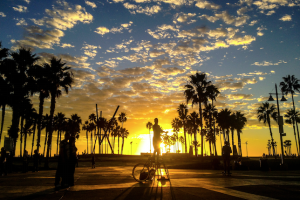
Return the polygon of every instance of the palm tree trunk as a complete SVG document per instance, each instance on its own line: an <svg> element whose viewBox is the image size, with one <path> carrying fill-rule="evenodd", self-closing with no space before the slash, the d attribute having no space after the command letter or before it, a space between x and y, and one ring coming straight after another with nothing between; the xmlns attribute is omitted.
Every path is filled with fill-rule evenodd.
<svg viewBox="0 0 300 200"><path fill-rule="evenodd" d="M238 153L241 157L242 156L241 147L241 141L240 136L240 132L241 131L237 130L238 142Z"/></svg>
<svg viewBox="0 0 300 200"><path fill-rule="evenodd" d="M57 134L57 144L56 155L58 155L58 151L59 143L59 139L60 131L58 129Z"/></svg>
<svg viewBox="0 0 300 200"><path fill-rule="evenodd" d="M298 156L300 153L300 144L299 131L297 131L298 139L298 145L299 143L298 148L299 146L298 151ZM296 110L295 112L295 106L294 102L293 93L291 93L292 97L293 106L294 112L295 114ZM296 123L297 123L297 122L296 121Z"/></svg>
<svg viewBox="0 0 300 200"><path fill-rule="evenodd" d="M27 136L27 132L25 132L24 135L24 152L23 150L24 154L26 150Z"/></svg>
<svg viewBox="0 0 300 200"><path fill-rule="evenodd" d="M18 136L19 129L20 117L20 104L14 104L13 107L13 109L11 131L10 137L13 138L14 142L14 146L13 155L14 157L16 150L16 143Z"/></svg>
<svg viewBox="0 0 300 200"><path fill-rule="evenodd" d="M231 129L232 139L232 151L234 154L234 129Z"/></svg>
<svg viewBox="0 0 300 200"><path fill-rule="evenodd" d="M87 155L88 153L88 131L86 131L87 144Z"/></svg>
<svg viewBox="0 0 300 200"><path fill-rule="evenodd" d="M149 130L149 135L150 147L150 155L151 153L151 140L150 127Z"/></svg>
<svg viewBox="0 0 300 200"><path fill-rule="evenodd" d="M183 126L184 132L184 139L185 143L184 141L185 147L185 153L187 153L187 143L186 130L185 125Z"/></svg>
<svg viewBox="0 0 300 200"><path fill-rule="evenodd" d="M297 131L298 139L299 141L299 133L298 124L296 120L296 125ZM300 151L299 149L298 156L299 156L300 152ZM300 146L298 146L298 148L300 148ZM298 143L299 145L300 145L300 143Z"/></svg>
<svg viewBox="0 0 300 200"><path fill-rule="evenodd" d="M39 100L40 100L39 107L38 121L37 126L38 124L37 130L38 128L37 139L37 150L39 154L40 143L41 135L41 124L43 112L44 97L43 93L40 93Z"/></svg>
<svg viewBox="0 0 300 200"><path fill-rule="evenodd" d="M21 120L21 124L20 139L20 156L21 158L23 154L22 153L22 149L23 139L22 135L23 137L23 128L24 118L22 115Z"/></svg>
<svg viewBox="0 0 300 200"><path fill-rule="evenodd" d="M122 144L121 155L123 155L124 142L124 137L122 137Z"/></svg>
<svg viewBox="0 0 300 200"><path fill-rule="evenodd" d="M93 130L91 130L91 154L93 153L93 149L92 151L93 145Z"/></svg>
<svg viewBox="0 0 300 200"><path fill-rule="evenodd" d="M36 120L37 116L34 120L35 120L34 123L33 133L32 144L31 152L31 156L32 158L34 144L35 132L36 131L37 119Z"/></svg>
<svg viewBox="0 0 300 200"><path fill-rule="evenodd" d="M194 134L195 148L195 155L197 158L198 153L197 155L197 147L196 143L197 139L196 138L197 131L196 130Z"/></svg>
<svg viewBox="0 0 300 200"><path fill-rule="evenodd" d="M299 154L299 150L297 142L296 134L295 125L295 121L296 120L292 119L293 126L294 134L296 145L298 156Z"/></svg>
<svg viewBox="0 0 300 200"><path fill-rule="evenodd" d="M118 155L119 153L119 135L118 137Z"/></svg>
<svg viewBox="0 0 300 200"><path fill-rule="evenodd" d="M44 148L43 155L45 158L46 145L47 143L48 131L46 127L46 133L45 137Z"/></svg>
<svg viewBox="0 0 300 200"><path fill-rule="evenodd" d="M0 147L1 145L1 141L3 129L4 121L5 114L5 110L6 104L4 104L6 103L2 104L2 115L1 124L0 139Z"/></svg>
<svg viewBox="0 0 300 200"><path fill-rule="evenodd" d="M203 136L202 131L203 127L203 123L202 119L203 121L202 114L202 106L200 101L199 103L199 107L200 119L200 123L201 131L200 129L201 143L201 155L203 158ZM198 154L195 155L198 156Z"/></svg>

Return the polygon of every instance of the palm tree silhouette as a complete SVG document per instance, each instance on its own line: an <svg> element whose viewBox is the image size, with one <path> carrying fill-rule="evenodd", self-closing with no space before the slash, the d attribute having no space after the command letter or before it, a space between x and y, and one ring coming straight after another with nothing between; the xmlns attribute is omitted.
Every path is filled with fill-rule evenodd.
<svg viewBox="0 0 300 200"><path fill-rule="evenodd" d="M242 129L243 129L247 121L246 117L243 116L245 115L240 112L238 110L236 113L236 127L238 139L239 155L242 156L241 141L240 133L242 133Z"/></svg>
<svg viewBox="0 0 300 200"><path fill-rule="evenodd" d="M119 134L121 127L118 125L116 125L112 133L114 141L113 149L115 153L115 138L118 137L119 137L120 133Z"/></svg>
<svg viewBox="0 0 300 200"><path fill-rule="evenodd" d="M202 108L202 102L205 106L206 105L208 100L208 86L212 85L211 81L207 81L207 75L204 73L198 73L198 71L195 75L191 75L187 85L185 85L186 91L185 89L184 94L187 100L187 103L191 101L193 106L194 104L198 104L199 108L200 118L200 128L201 126L200 134L202 131L203 127ZM201 156L203 156L203 135L201 135Z"/></svg>
<svg viewBox="0 0 300 200"><path fill-rule="evenodd" d="M49 130L49 126L50 116L47 114L43 116L42 119L41 130L45 129L45 138L44 147L43 156L45 156L47 140L49 139L48 136Z"/></svg>
<svg viewBox="0 0 300 200"><path fill-rule="evenodd" d="M268 102L262 103L262 105L258 108L257 113L258 114L257 117L259 121L263 121L265 125L267 122L269 127L271 138L271 142L273 150L273 155L275 154L274 141L271 128L271 124L270 117L275 121L277 120L277 114L275 106L273 105L269 106L271 105Z"/></svg>
<svg viewBox="0 0 300 200"><path fill-rule="evenodd" d="M48 145L46 158L45 163L45 167L48 168L48 164L49 152L52 140L52 130L53 128L52 123L55 109L56 99L57 98L61 96L62 94L61 88L63 88L67 94L72 85L74 81L72 72L68 71L72 68L64 66L67 64L62 62L61 59L57 59L53 57L50 61L50 64L46 64L45 67L49 73L47 77L49 82L50 92L51 96L50 115L50 120Z"/></svg>
<svg viewBox="0 0 300 200"><path fill-rule="evenodd" d="M152 147L151 140L152 140L151 137L150 131L152 128L153 124L150 122L149 121L146 125L146 128L149 129L149 134L150 148L150 155L151 153L151 145Z"/></svg>
<svg viewBox="0 0 300 200"><path fill-rule="evenodd" d="M96 127L97 129L96 124L96 120L97 118L95 114L93 113L89 115L90 124L89 125L91 129L91 153L96 153L92 151L94 150L92 149L94 145L93 144L93 132L94 130L94 135L96 135ZM99 153L100 155L100 152Z"/></svg>
<svg viewBox="0 0 300 200"><path fill-rule="evenodd" d="M57 131L58 131L57 138L57 146L56 155L58 155L59 151L58 153L59 149L58 149L61 139L61 135L65 125L66 121L65 113L64 115L62 112L58 112L54 117L54 121L56 121Z"/></svg>
<svg viewBox="0 0 300 200"><path fill-rule="evenodd" d="M296 111L292 109L289 109L285 115L283 116L288 119L285 120L286 123L294 125L293 126L294 135L295 139L296 147L298 155L299 155L299 147L298 149L299 145L298 146L297 142L295 127L296 119L299 118L299 114L300 116L299 112Z"/></svg>
<svg viewBox="0 0 300 200"><path fill-rule="evenodd" d="M232 142L232 150L234 154L234 130L236 129L237 125L237 118L236 113L231 113L230 117L229 118L229 124L231 132Z"/></svg>
<svg viewBox="0 0 300 200"><path fill-rule="evenodd" d="M228 122L229 116L230 118L231 111L229 109L225 108L226 109L223 109L218 113L217 120L218 125L221 127L223 133L223 137L224 141L228 141L229 143L229 130L230 126ZM225 137L225 130L227 133L227 137Z"/></svg>
<svg viewBox="0 0 300 200"><path fill-rule="evenodd" d="M99 134L99 153L100 151L100 147L101 145L103 149L103 145L101 143L100 145L100 140L102 140L101 135L102 128L105 132L105 128L107 127L108 123L106 118L102 117L101 117L96 121L96 125L100 131ZM103 136L104 138L104 135Z"/></svg>
<svg viewBox="0 0 300 200"><path fill-rule="evenodd" d="M179 119L180 117L183 126L184 132L184 139L185 149L185 153L187 153L187 149L186 132L187 121L188 111L187 105L183 104L180 104L177 110L177 111L179 115Z"/></svg>
<svg viewBox="0 0 300 200"><path fill-rule="evenodd" d="M287 95L290 94L292 95L293 109L295 111L296 111L294 101L294 97L295 91L300 92L300 84L298 83L299 81L294 75L290 76L290 75L285 76L287 77L283 77L283 80L285 81L280 82L281 91ZM297 132L298 138L298 144L300 145L299 131ZM299 145L298 154L300 153L300 147Z"/></svg>
<svg viewBox="0 0 300 200"><path fill-rule="evenodd" d="M32 113L33 123L34 124L33 127L33 131L32 142L31 153L31 157L32 157L34 146L35 135L37 122L38 118L38 114L35 112L36 113Z"/></svg>
<svg viewBox="0 0 300 200"><path fill-rule="evenodd" d="M126 129L124 127L121 135L122 139L122 151L121 151L123 155L123 151L125 142L125 138L127 138L129 134L129 131Z"/></svg>
<svg viewBox="0 0 300 200"><path fill-rule="evenodd" d="M31 81L32 94L37 92L38 94L39 92L39 112L37 124L38 133L37 146L37 151L39 152L40 143L41 131L41 127L43 112L44 100L48 98L50 95L50 83L48 80L49 72L47 66L46 67L47 63L42 66L38 65L35 65L31 68L30 68L28 72L31 77L33 77L34 81Z"/></svg>
<svg viewBox="0 0 300 200"><path fill-rule="evenodd" d="M88 153L88 133L89 129L88 125L89 127L89 122L86 120L82 127L82 130L86 130L86 134L87 144L87 155Z"/></svg>
<svg viewBox="0 0 300 200"><path fill-rule="evenodd" d="M215 138L215 131L212 127L212 125L216 126L215 125L214 119L216 115L216 108L212 104L208 104L203 110L203 116L206 121L208 121L209 131L207 132L208 134L207 136L209 137L208 142L209 140L210 150L211 148L211 144L215 145L214 146L215 151L216 153ZM210 151L211 153L211 150Z"/></svg>
<svg viewBox="0 0 300 200"><path fill-rule="evenodd" d="M193 112L189 115L188 114L188 118L190 125L191 131L194 135L194 139L192 143L193 144L196 140L197 142L197 137L196 137L198 129L198 127L201 123L201 119L199 117L198 113L196 113L195 111ZM195 154L197 157L197 147L199 146L195 145L194 144L195 150Z"/></svg>
<svg viewBox="0 0 300 200"><path fill-rule="evenodd" d="M174 132L177 143L177 150L179 150L178 138L179 138L178 136L180 129L183 125L182 126L182 121L178 118L174 118L176 119L173 119L171 123L173 129L173 133Z"/></svg>
<svg viewBox="0 0 300 200"><path fill-rule="evenodd" d="M34 54L32 54L31 50L23 48L19 48L16 52L10 52L11 58L5 58L1 63L0 73L4 78L8 84L13 88L11 97L12 101L12 108L13 112L12 117L12 124L10 128L10 137L13 138L14 144L14 148L13 155L15 155L16 141L18 137L19 126L21 110L21 105L18 101L26 96L27 96L30 91L29 84L27 84L29 80L30 76L28 76L28 71L34 64L39 58Z"/></svg>
<svg viewBox="0 0 300 200"><path fill-rule="evenodd" d="M121 124L122 122L122 129L123 127L123 123L127 121L127 118L125 113L123 112L121 112L118 118L118 120ZM119 153L119 137L122 135L118 136L118 155ZM123 147L123 142L122 145ZM122 152L121 153L122 155Z"/></svg>

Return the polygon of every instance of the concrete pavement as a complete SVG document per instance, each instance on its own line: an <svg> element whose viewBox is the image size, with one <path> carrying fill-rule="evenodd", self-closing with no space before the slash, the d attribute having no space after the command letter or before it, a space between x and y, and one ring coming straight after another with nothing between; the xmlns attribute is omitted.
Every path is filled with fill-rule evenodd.
<svg viewBox="0 0 300 200"><path fill-rule="evenodd" d="M82 167L76 168L75 179L75 186L67 189L63 189L57 192L54 191L54 181L55 171L46 171L22 173L14 173L4 177L0 177L0 199L37 199L41 200L52 199L81 199L85 200L89 199L116 199L120 200L145 199L175 199L179 200L208 199L299 199L300 195L300 171L274 171L270 172L250 171L233 171L232 177L222 176L221 171L213 170L194 170L170 169L170 181L154 181L143 184L136 182L131 175L132 167L113 166L115 167L96 167L94 170L89 167Z"/></svg>

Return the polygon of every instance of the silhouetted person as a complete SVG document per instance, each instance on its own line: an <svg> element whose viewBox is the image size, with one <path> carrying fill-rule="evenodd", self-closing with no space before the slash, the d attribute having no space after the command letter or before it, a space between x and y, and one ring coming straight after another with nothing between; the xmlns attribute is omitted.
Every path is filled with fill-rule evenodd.
<svg viewBox="0 0 300 200"><path fill-rule="evenodd" d="M230 172L230 155L232 152L230 145L229 147L229 142L227 141L225 141L225 144L222 148L222 155L224 163L224 174L226 174L226 171L228 175L232 174Z"/></svg>
<svg viewBox="0 0 300 200"><path fill-rule="evenodd" d="M39 170L39 154L37 150L34 150L33 161L33 172L38 172Z"/></svg>
<svg viewBox="0 0 300 200"><path fill-rule="evenodd" d="M23 173L26 173L27 172L28 164L28 152L29 151L25 150L23 156Z"/></svg>
<svg viewBox="0 0 300 200"><path fill-rule="evenodd" d="M65 134L65 139L60 142L60 148L59 153L58 164L55 177L55 187L57 190L60 182L60 179L62 179L61 184L62 187L66 187L68 183L67 176L67 165L69 158L70 153L69 152L69 143L68 141L70 137L70 134L68 133Z"/></svg>
<svg viewBox="0 0 300 200"><path fill-rule="evenodd" d="M77 155L76 158L76 167L78 167L79 161L79 155Z"/></svg>
<svg viewBox="0 0 300 200"><path fill-rule="evenodd" d="M74 186L74 177L76 161L77 153L77 149L75 145L75 137L70 137L69 142L69 150L70 156L69 154L68 169L68 176L69 186Z"/></svg>
<svg viewBox="0 0 300 200"><path fill-rule="evenodd" d="M157 152L157 160L159 159L160 151L161 135L162 130L160 126L158 124L158 120L156 117L154 120L155 123L152 128L153 130L154 135L153 136L153 144L154 150L153 157L155 161L155 156Z"/></svg>
<svg viewBox="0 0 300 200"><path fill-rule="evenodd" d="M92 154L92 168L95 168L95 156L96 155Z"/></svg>
<svg viewBox="0 0 300 200"><path fill-rule="evenodd" d="M6 156L7 157L5 148L3 146L1 149L1 154L0 163L1 161L0 166L0 175L2 176L7 175L7 171L6 168L7 170L6 166L7 162Z"/></svg>

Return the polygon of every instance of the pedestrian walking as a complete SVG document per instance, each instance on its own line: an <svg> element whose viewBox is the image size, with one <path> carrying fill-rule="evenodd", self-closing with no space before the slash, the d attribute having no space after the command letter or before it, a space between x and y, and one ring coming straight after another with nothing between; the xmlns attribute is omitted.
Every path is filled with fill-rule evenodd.
<svg viewBox="0 0 300 200"><path fill-rule="evenodd" d="M227 172L227 176L228 175L232 174L230 172L230 155L232 152L230 145L229 147L229 142L227 141L225 141L225 145L222 148L222 155L224 163L224 174L225 176Z"/></svg>
<svg viewBox="0 0 300 200"><path fill-rule="evenodd" d="M60 182L61 182L61 187L68 187L68 182L67 177L68 179L67 172L67 165L69 158L69 142L70 134L67 132L65 135L65 139L60 142L60 148L59 153L58 164L55 176L55 189L58 190Z"/></svg>

